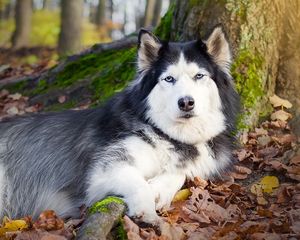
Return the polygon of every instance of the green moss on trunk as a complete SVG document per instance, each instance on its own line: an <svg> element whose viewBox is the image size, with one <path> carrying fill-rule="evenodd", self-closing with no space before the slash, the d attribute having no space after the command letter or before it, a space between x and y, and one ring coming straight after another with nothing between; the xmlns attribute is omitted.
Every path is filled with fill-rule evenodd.
<svg viewBox="0 0 300 240"><path fill-rule="evenodd" d="M124 205L125 204L123 200L117 197L111 196L109 196L104 199L93 204L89 209L89 213L92 214L98 212L107 212L109 211L108 204L112 203L113 202L115 203Z"/></svg>

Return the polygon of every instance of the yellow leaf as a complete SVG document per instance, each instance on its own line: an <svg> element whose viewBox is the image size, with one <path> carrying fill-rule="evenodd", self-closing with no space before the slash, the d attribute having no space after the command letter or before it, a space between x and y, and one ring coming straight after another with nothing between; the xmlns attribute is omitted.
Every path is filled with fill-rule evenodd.
<svg viewBox="0 0 300 240"><path fill-rule="evenodd" d="M179 191L175 194L175 195L173 199L173 202L186 200L191 194L191 191L188 189L183 189Z"/></svg>
<svg viewBox="0 0 300 240"><path fill-rule="evenodd" d="M260 183L262 187L263 192L268 193L272 193L273 189L279 187L279 181L277 177L275 176L265 176L265 177L261 179Z"/></svg>
<svg viewBox="0 0 300 240"><path fill-rule="evenodd" d="M25 229L28 228L28 225L26 221L24 220L11 220L7 218L4 218L3 221L2 227L0 227L0 236L4 236L6 232L12 232Z"/></svg>
<svg viewBox="0 0 300 240"><path fill-rule="evenodd" d="M283 107L287 108L291 108L292 106L292 104L287 100L281 98L276 95L271 96L273 97L269 97L270 103L275 107L283 106Z"/></svg>

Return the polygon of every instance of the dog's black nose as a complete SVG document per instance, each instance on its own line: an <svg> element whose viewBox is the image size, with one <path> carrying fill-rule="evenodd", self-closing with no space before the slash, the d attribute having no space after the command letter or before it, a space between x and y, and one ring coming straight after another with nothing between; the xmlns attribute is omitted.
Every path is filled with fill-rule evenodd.
<svg viewBox="0 0 300 240"><path fill-rule="evenodd" d="M194 107L194 100L193 98L189 96L185 96L185 97L179 99L178 102L179 109L186 112L191 111Z"/></svg>

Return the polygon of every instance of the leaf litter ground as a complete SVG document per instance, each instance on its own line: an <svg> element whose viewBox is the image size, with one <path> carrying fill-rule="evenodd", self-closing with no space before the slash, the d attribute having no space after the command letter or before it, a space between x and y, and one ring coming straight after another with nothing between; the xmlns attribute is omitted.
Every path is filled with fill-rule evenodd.
<svg viewBox="0 0 300 240"><path fill-rule="evenodd" d="M159 213L166 223L167 227L158 232L156 228L147 227L141 227L126 215L123 220L128 239L133 240L149 239L154 240L179 239L222 239L226 240L249 239L257 240L264 239L300 239L300 150L299 139L291 131L287 121L293 116L283 110L290 105L283 99L278 100L277 96L270 100L275 108L270 120L265 121L252 131L242 133L240 139L242 143L239 149L235 152L236 162L232 171L224 176L219 180L213 180L207 181L197 178L186 183L183 189L176 195L170 208ZM26 216L22 219L14 220L4 218L0 230L0 237L8 239L73 239L76 235L76 231L85 219L85 207L81 211L81 217L77 219L62 220L51 210L44 211L37 220L33 221L30 216ZM28 98L17 93L11 94L3 89L0 93L0 119L12 116L41 111L41 105L28 106Z"/></svg>

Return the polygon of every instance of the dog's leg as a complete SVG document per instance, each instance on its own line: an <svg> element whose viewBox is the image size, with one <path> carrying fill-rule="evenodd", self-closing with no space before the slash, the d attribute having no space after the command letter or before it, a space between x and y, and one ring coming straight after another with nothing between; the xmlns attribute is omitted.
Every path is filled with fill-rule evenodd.
<svg viewBox="0 0 300 240"><path fill-rule="evenodd" d="M155 211L155 196L153 190L141 174L139 170L134 167L127 165L123 165L118 167L115 167L111 170L103 172L104 171L99 171L94 173L91 179L89 188L88 189L88 198L90 203L105 197L106 195L111 194L122 196L124 200L128 206L128 215L140 218L140 220L149 223L156 225L161 221Z"/></svg>
<svg viewBox="0 0 300 240"><path fill-rule="evenodd" d="M165 173L163 174L151 179L148 181L155 194L156 202L156 210L169 207L174 196L179 189L183 186L185 179L185 175L183 174L177 174Z"/></svg>

